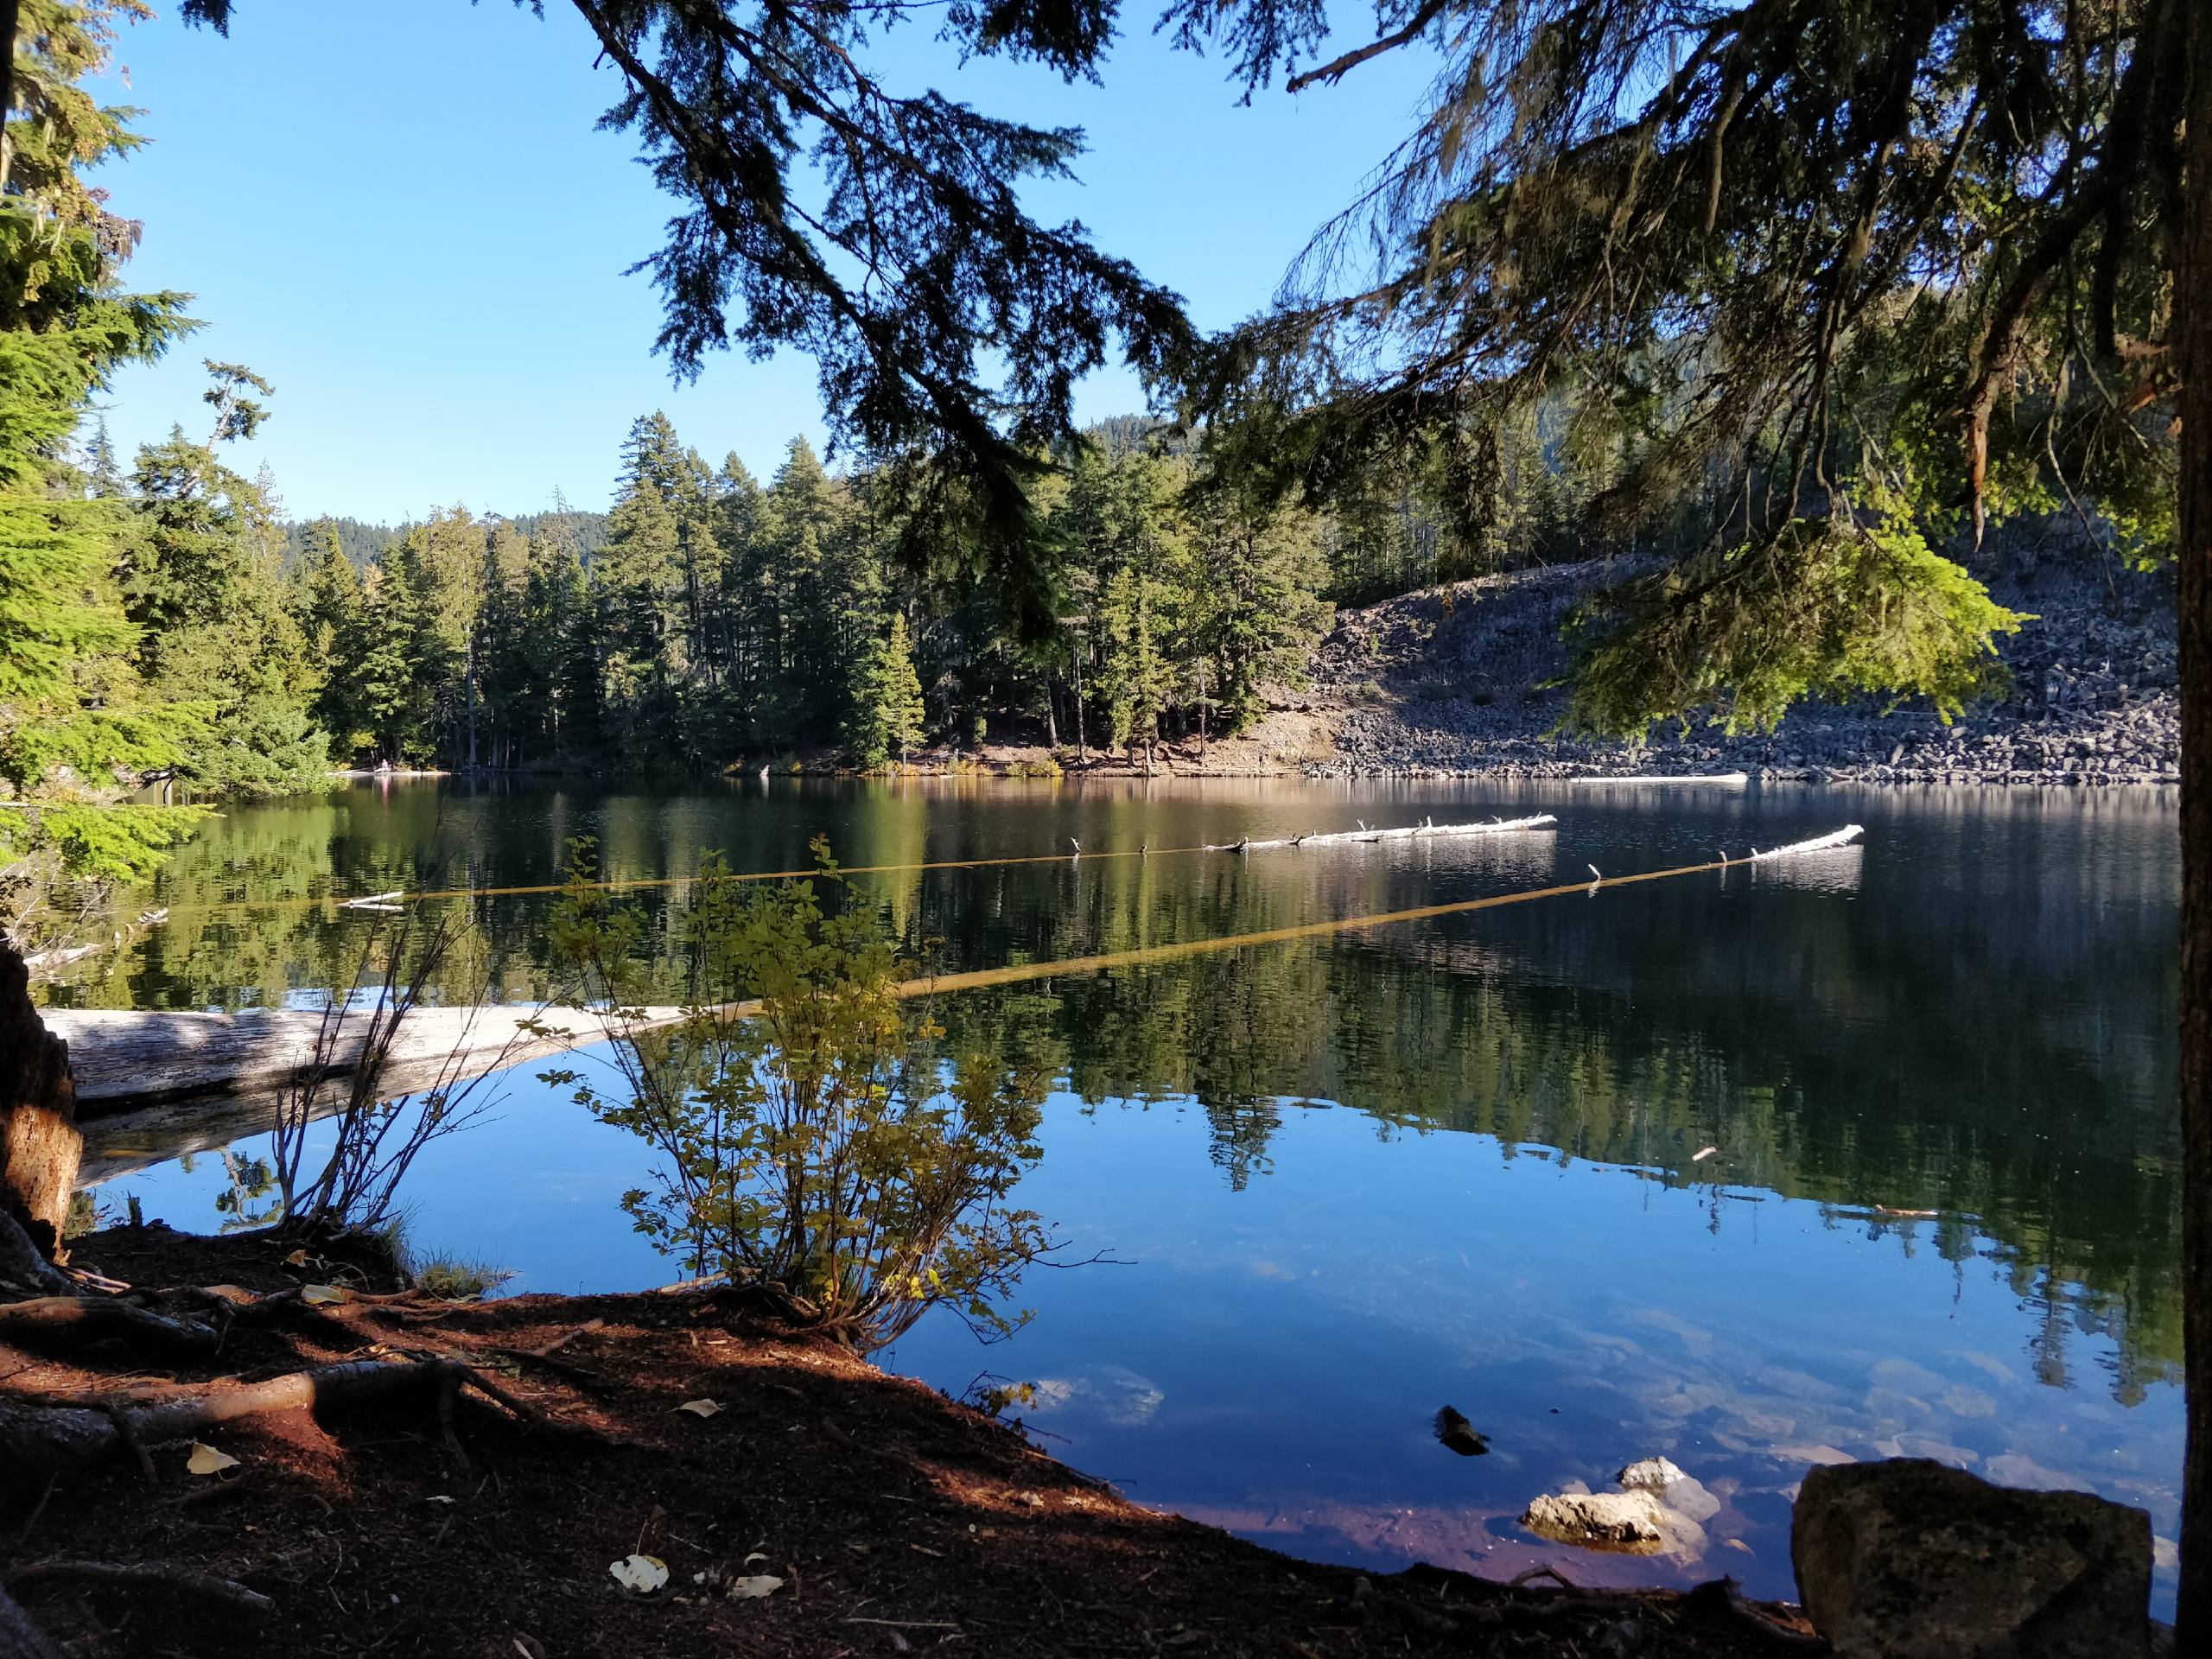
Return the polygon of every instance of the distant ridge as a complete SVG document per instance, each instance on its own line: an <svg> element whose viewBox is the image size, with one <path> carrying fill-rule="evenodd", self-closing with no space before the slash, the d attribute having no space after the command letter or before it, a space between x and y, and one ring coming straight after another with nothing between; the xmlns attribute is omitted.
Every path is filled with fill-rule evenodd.
<svg viewBox="0 0 2212 1659"><path fill-rule="evenodd" d="M341 550L358 569L378 561L388 549L414 526L416 520L392 525L366 523L349 517L321 516L285 523L283 559L289 570L306 554L310 530L326 521L337 528ZM524 533L531 537L566 535L580 554L588 556L605 544L607 536L606 513L570 510L518 515L486 514L484 518L504 517Z"/></svg>

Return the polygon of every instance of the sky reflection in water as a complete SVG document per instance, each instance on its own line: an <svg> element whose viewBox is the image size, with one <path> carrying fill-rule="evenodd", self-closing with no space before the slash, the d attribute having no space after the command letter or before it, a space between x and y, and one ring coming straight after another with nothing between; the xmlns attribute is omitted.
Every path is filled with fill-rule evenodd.
<svg viewBox="0 0 2212 1659"><path fill-rule="evenodd" d="M1011 1344L984 1351L950 1319L912 1332L887 1360L957 1393L982 1370L1041 1385L1029 1419L1053 1451L1152 1501L1319 1558L1513 1571L1541 1556L1513 1522L1530 1497L1666 1452L1724 1500L1699 1560L1573 1557L1569 1573L1590 1583L1736 1574L1761 1593L1789 1592L1788 1497L1808 1460L1903 1453L1941 1457L2013 1484L2082 1485L2145 1507L2171 1539L2182 1434L2172 1267L2171 817L2156 800L1795 791L1692 801L1440 787L1360 794L1265 788L1139 800L1103 791L906 802L820 793L780 817L693 797L599 798L552 816L628 830L631 868L682 870L720 829L741 867L762 864L824 826L867 862L893 842L937 858L1128 837L1227 839L1357 816L1384 823L1548 807L1567 819L1560 837L1445 855L1141 863L912 880L886 894L897 925L961 966L1281 925L1569 879L1587 862L1624 874L1866 821L1865 852L1028 988L945 1011L1003 1041L1051 1044L1063 1078L1022 1202L1052 1217L1080 1253L1107 1248L1135 1265L1032 1274L1024 1299L1039 1318ZM614 1289L674 1277L616 1207L639 1170L635 1145L526 1076L512 1085L493 1124L433 1150L411 1191L422 1243L518 1268L518 1289ZM514 838L471 855L487 880L542 866L547 797L461 804ZM208 1225L222 1171L212 1156L118 1181L177 1225ZM218 987L149 957L82 1000L122 1000L230 1002ZM371 874L361 851L405 843L366 809L328 837L331 880ZM1458 1459L1429 1438L1428 1418L1449 1402L1492 1439L1489 1458ZM315 984L318 958L290 935L287 986ZM220 938L179 939L179 960L219 961ZM268 919L226 924L223 937L274 938ZM527 928L508 945L527 977Z"/></svg>

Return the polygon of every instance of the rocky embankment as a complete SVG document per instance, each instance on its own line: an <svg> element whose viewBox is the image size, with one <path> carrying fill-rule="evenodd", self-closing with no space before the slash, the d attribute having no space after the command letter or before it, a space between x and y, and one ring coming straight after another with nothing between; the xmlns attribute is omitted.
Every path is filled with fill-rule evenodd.
<svg viewBox="0 0 2212 1659"><path fill-rule="evenodd" d="M1777 779L2099 785L2177 782L2179 744L2175 613L2171 578L2074 556L2034 564L2018 561L1985 577L1999 602L2037 617L1999 646L2012 680L2008 696L1974 708L1948 728L1923 705L1810 705L1790 715L1774 734L1731 738L1711 728L1656 734L1643 746L1549 738L1567 708L1564 689L1543 690L1569 666L1560 630L1574 607L1612 574L1599 561L1469 581L1344 613L1318 654L1308 710L1334 726L1334 757L1304 765L1313 776L1507 774L1535 777L1735 770Z"/></svg>

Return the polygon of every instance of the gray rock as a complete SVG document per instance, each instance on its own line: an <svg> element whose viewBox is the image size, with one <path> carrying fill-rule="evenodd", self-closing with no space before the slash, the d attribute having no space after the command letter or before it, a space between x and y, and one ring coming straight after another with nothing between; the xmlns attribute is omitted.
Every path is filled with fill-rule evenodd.
<svg viewBox="0 0 2212 1659"><path fill-rule="evenodd" d="M1993 1485L1970 1474L1926 1460L1908 1459L1812 1469L1806 1476L1793 1516L1792 1553L1801 1599L1814 1625L1844 1659L2120 1659L2146 1653L2152 1543L2147 1514L2083 1492L2028 1492Z"/></svg>

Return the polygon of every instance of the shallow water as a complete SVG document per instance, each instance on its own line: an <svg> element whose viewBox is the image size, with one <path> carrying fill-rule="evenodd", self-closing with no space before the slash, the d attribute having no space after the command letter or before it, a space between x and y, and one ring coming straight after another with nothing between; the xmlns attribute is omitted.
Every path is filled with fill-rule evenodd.
<svg viewBox="0 0 2212 1659"><path fill-rule="evenodd" d="M173 917L121 960L89 967L54 1000L151 1007L238 1007L301 998L346 976L365 922L318 901L404 885L493 887L555 880L568 836L595 834L612 875L680 875L715 847L739 869L791 868L820 830L849 866L1152 848L1152 855L865 877L909 948L962 968L1175 943L1700 861L1864 823L1862 849L967 995L944 1014L1046 1055L1060 1082L1021 1201L1054 1220L1077 1255L1105 1249L1128 1264L1032 1274L1020 1300L1038 1315L1011 1343L983 1349L954 1320L925 1322L886 1359L957 1393L982 1371L1039 1385L1027 1419L1051 1449L1154 1502L1311 1555L1391 1566L1417 1558L1497 1573L1560 1556L1514 1525L1529 1498L1663 1452L1723 1499L1694 1558L1573 1557L1566 1570L1586 1582L1738 1576L1758 1593L1789 1594L1788 1497L1811 1460L1909 1453L1944 1458L2013 1484L2080 1485L2148 1507L2162 1539L2175 1535L2181 1446L2173 940L2178 879L2172 800L2154 793L1256 784L824 785L780 781L691 792L372 785L227 814L171 866L158 895ZM525 1072L509 1080L495 1122L434 1148L411 1189L418 1242L512 1266L518 1289L613 1289L675 1278L618 1209L645 1155ZM1233 856L1173 851L1203 841L1555 810L1556 835ZM542 896L474 899L499 994L522 1000L544 988ZM113 1182L179 1226L226 1220L223 1166L210 1155ZM1491 1456L1462 1459L1429 1438L1428 1418L1449 1402L1491 1437Z"/></svg>

